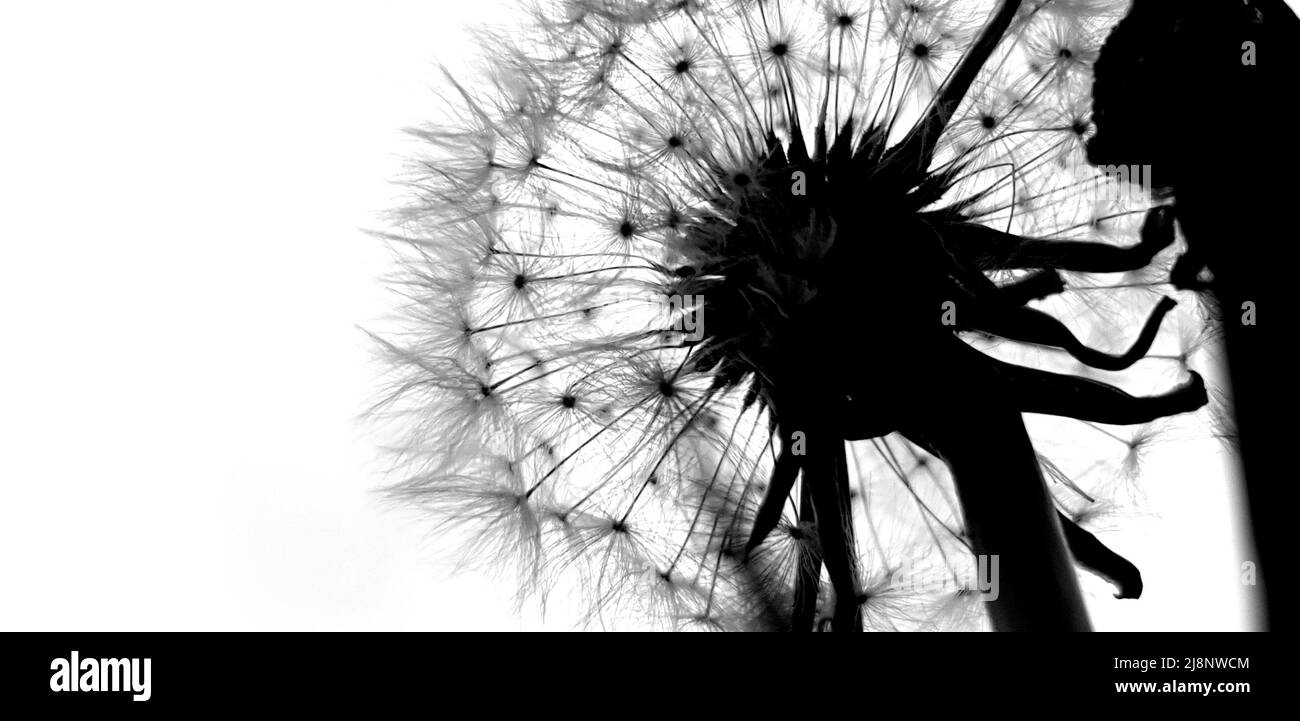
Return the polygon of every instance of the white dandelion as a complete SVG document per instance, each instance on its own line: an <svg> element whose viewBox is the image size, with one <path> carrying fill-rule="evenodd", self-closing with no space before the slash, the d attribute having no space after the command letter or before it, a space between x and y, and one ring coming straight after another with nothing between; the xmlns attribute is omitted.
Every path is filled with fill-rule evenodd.
<svg viewBox="0 0 1300 721"><path fill-rule="evenodd" d="M393 376L377 412L404 428L399 461L406 478L390 492L472 537L467 559L510 569L524 594L580 593L590 622L602 626L745 629L1087 628L1072 560L1135 596L1134 568L1079 524L1106 491L1141 474L1133 437L1149 444L1160 420L1204 406L1205 386L1182 354L1150 351L1204 321L1162 281L1177 243L1171 218L1084 163L1091 65L1123 2L904 2L900 0L545 0L516 29L482 35L487 66L479 80L445 78L447 116L414 133L426 146L409 184L413 197L387 238L400 250L404 325L381 340ZM1073 435L1092 435L1089 464L1058 465L1052 457ZM1165 385L1132 395L1114 383L1140 369L1156 370ZM999 592L990 595L981 564L996 556ZM1027 433L1022 412L1053 419Z"/></svg>

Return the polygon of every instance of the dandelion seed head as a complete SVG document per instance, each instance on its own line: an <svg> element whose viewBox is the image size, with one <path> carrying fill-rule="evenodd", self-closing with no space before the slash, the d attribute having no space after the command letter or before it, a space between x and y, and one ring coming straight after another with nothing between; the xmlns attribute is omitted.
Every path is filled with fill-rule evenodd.
<svg viewBox="0 0 1300 721"><path fill-rule="evenodd" d="M958 298L958 316L1053 263L1005 249L1010 237L1050 250L1055 242L1086 241L1117 249L1136 243L1149 202L1119 196L1081 157L1089 127L1087 83L1113 2L1023 2L1006 19L1006 33L957 93L952 88L1000 3L925 0L715 1L556 0L537 3L521 29L481 36L492 66L481 82L446 78L447 118L412 133L426 146L409 184L414 196L392 240L405 249L396 283L408 324L382 346L394 370L381 407L403 419L407 451L418 471L393 494L480 534L474 552L523 554L524 584L546 593L566 580L583 596L589 622L713 629L776 627L786 624L801 576L830 579L822 564L830 522L799 510L807 472L777 485L794 444L789 418L805 407L826 418L862 420L835 440L849 451L847 524L859 543L851 552L864 627L894 629L979 624L968 588L973 558L950 473L927 451L896 433L934 355L956 348L1023 360L1039 352L1013 339L983 345L980 326L945 325L938 309ZM1133 328L1132 306L1148 309L1160 296L1146 289L1143 303L1102 290L1125 283L1067 269L1050 315L1088 344L1116 345L1114 327ZM889 569L919 557L956 579L952 588L919 592L891 585ZM837 603L825 581L816 596L823 611Z"/></svg>

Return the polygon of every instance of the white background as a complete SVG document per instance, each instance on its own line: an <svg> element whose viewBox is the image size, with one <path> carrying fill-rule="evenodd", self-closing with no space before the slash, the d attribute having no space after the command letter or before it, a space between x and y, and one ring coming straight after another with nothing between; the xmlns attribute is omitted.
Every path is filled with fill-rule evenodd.
<svg viewBox="0 0 1300 721"><path fill-rule="evenodd" d="M384 249L360 230L378 227L409 144L398 130L431 115L437 60L454 66L473 51L460 26L493 17L497 3L443 1L6 2L0 13L0 271L0 627L10 630L279 629L510 629L540 626L514 616L505 588L473 574L451 578L420 522L380 507L371 491L383 481L381 456L355 420L374 388L376 369L359 326L374 321L391 305L377 279L388 267ZM1148 594L1141 602L1100 600L1093 611L1100 629L1232 629L1245 623L1228 485L1214 448L1197 447L1163 455L1148 466L1149 516L1117 546L1144 569Z"/></svg>

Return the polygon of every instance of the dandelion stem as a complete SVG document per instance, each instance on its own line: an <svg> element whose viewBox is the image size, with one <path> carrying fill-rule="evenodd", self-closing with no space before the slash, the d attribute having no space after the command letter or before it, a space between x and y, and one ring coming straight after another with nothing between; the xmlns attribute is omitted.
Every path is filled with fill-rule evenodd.
<svg viewBox="0 0 1300 721"><path fill-rule="evenodd" d="M995 631L1089 631L1090 625L1062 528L1019 411L1008 405L997 377L970 367L936 379L935 389L948 411L926 420L926 432L913 442L934 448L951 469L962 507L966 528L977 556L998 558L997 594L986 593L985 601Z"/></svg>

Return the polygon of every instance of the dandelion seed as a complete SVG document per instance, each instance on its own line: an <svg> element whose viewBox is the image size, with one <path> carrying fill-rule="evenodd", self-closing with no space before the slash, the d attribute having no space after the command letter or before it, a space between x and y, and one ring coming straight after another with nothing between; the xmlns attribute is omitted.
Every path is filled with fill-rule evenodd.
<svg viewBox="0 0 1300 721"><path fill-rule="evenodd" d="M387 342L397 378L383 405L411 419L410 446L421 448L419 474L394 492L458 523L483 527L483 551L525 550L525 586L545 593L568 577L585 593L591 623L710 628L903 629L983 625L972 576L976 555L999 554L1004 577L999 598L986 603L994 628L1081 628L1087 626L1066 544L1076 537L1050 509L1082 495L1068 476L1048 484L1020 413L1044 414L1071 423L1142 423L1202 407L1206 394L1192 370L1145 398L1058 369L1078 366L1124 372L1149 354L1171 312L1198 323L1143 275L1174 237L1164 215L1141 200L1107 198L1105 178L1082 162L1090 66L1114 5L1100 2L939 2L861 1L627 2L572 0L542 3L521 30L485 38L494 64L485 84L450 83L460 122L416 132L428 148L399 240L409 244L401 284L412 301L405 343ZM889 575L901 562L924 558L955 582L935 592L897 588ZM682 328L682 297L699 298L700 336ZM943 303L954 303L957 325L940 322ZM1127 451L1115 446L1105 462L1121 467Z"/></svg>

